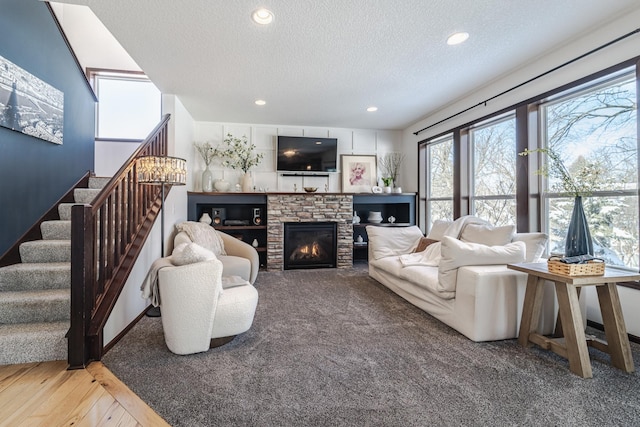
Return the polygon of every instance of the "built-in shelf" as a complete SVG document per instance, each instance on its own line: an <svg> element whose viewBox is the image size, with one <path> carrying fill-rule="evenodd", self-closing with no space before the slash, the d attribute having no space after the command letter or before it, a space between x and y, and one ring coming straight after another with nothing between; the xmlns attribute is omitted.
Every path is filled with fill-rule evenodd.
<svg viewBox="0 0 640 427"><path fill-rule="evenodd" d="M203 213L208 213L213 221L212 226L217 230L224 232L250 244L257 240L258 244L257 250L260 260L261 267L266 267L267 244L266 207L266 194L262 193L196 193L188 192L188 220L197 221ZM225 220L245 221L248 225L223 225ZM254 224L254 217L258 217L259 225Z"/></svg>

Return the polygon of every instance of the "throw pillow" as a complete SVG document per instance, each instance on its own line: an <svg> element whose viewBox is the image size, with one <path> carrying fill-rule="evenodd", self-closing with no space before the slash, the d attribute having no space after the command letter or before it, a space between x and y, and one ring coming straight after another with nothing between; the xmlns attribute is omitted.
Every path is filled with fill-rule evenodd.
<svg viewBox="0 0 640 427"><path fill-rule="evenodd" d="M422 237L419 242L414 252L421 252L427 249L431 244L436 243L439 241L425 237Z"/></svg>
<svg viewBox="0 0 640 427"><path fill-rule="evenodd" d="M190 221L186 221L176 225L176 230L179 232L183 231L187 234L191 241L211 251L216 255L226 255L222 239L219 235L219 232L209 225L204 223Z"/></svg>
<svg viewBox="0 0 640 427"><path fill-rule="evenodd" d="M397 256L413 252L417 245L419 240L423 237L422 231L417 226L401 227L383 227L370 225L366 227L370 252L374 260L390 256Z"/></svg>
<svg viewBox="0 0 640 427"><path fill-rule="evenodd" d="M459 267L473 265L499 265L512 263L523 262L525 258L525 246L524 242L517 242L509 243L503 246L489 246L482 244L461 241L448 236L443 238L441 245L441 252L442 258L439 265L439 279L438 290L446 292L455 292L457 279L457 272Z"/></svg>
<svg viewBox="0 0 640 427"><path fill-rule="evenodd" d="M525 262L539 262L546 248L546 244L548 240L548 235L544 233L536 232L530 233L516 233L513 238L512 242L518 242L516 241L524 242L526 246L526 251Z"/></svg>
<svg viewBox="0 0 640 427"><path fill-rule="evenodd" d="M214 260L216 257L214 253L195 243L187 243L179 245L175 248L171 256L171 260L173 264L178 266L196 263L198 262Z"/></svg>
<svg viewBox="0 0 640 427"><path fill-rule="evenodd" d="M505 226L495 227L488 225L472 224L468 224L463 229L460 236L460 240L467 242L483 244L489 246L503 246L511 242L515 233L515 226L511 225Z"/></svg>
<svg viewBox="0 0 640 427"><path fill-rule="evenodd" d="M446 231L453 222L454 221L440 220L435 220L432 225L430 231L426 237L435 240L441 240L445 235Z"/></svg>

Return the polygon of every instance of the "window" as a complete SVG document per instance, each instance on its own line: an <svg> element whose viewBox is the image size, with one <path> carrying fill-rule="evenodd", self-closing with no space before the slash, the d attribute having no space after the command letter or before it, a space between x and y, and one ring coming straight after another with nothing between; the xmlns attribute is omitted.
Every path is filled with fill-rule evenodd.
<svg viewBox="0 0 640 427"><path fill-rule="evenodd" d="M96 138L107 139L130 139L143 140L159 122L161 118L161 93L150 80L140 73L123 73L104 71L92 71L90 76L99 101L96 110Z"/></svg>
<svg viewBox="0 0 640 427"><path fill-rule="evenodd" d="M594 190L583 202L593 240L595 255L604 259L609 264L638 268L638 247L639 241L638 160L636 85L634 72L627 71L568 94L563 94L541 105L543 145L557 152L572 175L580 174L581 181ZM550 251L562 253L573 206L573 198L562 194L559 180L551 177L547 180L543 208L543 218L546 229L550 236Z"/></svg>
<svg viewBox="0 0 640 427"><path fill-rule="evenodd" d="M564 253L565 240L574 204L574 197L563 189L559 177L533 174L548 158L543 154L523 158L516 154L527 149L550 148L557 154L573 176L580 173L578 182L587 183L592 191L583 201L596 256L604 259L607 263L638 271L640 267L640 204L638 135L640 128L637 112L640 57L636 57L584 78L473 122L451 128L446 134L419 142L421 167L420 193L424 206L419 213L419 222L426 228L436 219L471 214L481 217L497 225L516 224L519 232L542 231L550 235L548 253ZM622 284L640 290L640 282Z"/></svg>
<svg viewBox="0 0 640 427"><path fill-rule="evenodd" d="M515 129L515 115L510 115L473 128L469 131L471 155L471 164L472 170L469 175L471 179L470 185L471 191L471 213L496 225L516 224L516 202L515 198L516 186L516 152Z"/></svg>
<svg viewBox="0 0 640 427"><path fill-rule="evenodd" d="M427 189L426 209L428 220L429 228L433 221L440 219L453 220L453 201L454 177L453 170L454 166L453 159L453 135L449 135L435 140L429 143L426 150L428 175L427 180Z"/></svg>

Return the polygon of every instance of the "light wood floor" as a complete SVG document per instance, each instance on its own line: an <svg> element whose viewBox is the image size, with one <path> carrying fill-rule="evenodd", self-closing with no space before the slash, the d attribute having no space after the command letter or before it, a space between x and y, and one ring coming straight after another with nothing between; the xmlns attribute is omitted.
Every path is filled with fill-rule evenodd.
<svg viewBox="0 0 640 427"><path fill-rule="evenodd" d="M0 427L29 426L44 426L48 427L65 426L84 426L88 427L109 426L145 426L170 426L166 422L119 380L100 362L93 362L84 370L76 370L68 371L66 361L47 362L0 366Z"/></svg>

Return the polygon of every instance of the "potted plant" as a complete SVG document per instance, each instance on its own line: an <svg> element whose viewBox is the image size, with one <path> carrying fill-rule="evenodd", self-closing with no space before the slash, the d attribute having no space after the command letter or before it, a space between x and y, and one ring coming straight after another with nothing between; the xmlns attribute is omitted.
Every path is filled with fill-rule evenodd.
<svg viewBox="0 0 640 427"><path fill-rule="evenodd" d="M220 151L220 155L224 158L223 166L242 170L244 174L241 181L242 191L247 192L253 191L253 180L250 174L250 170L253 166L257 166L263 158L263 154L254 152L256 148L255 144L249 143L246 136L238 139L231 134L229 132L224 140L226 147Z"/></svg>
<svg viewBox="0 0 640 427"><path fill-rule="evenodd" d="M384 191L388 193L392 192L391 191L391 187L393 186L394 181L392 177L386 176L387 177L382 177L381 180L383 181L384 187Z"/></svg>
<svg viewBox="0 0 640 427"><path fill-rule="evenodd" d="M380 157L378 162L383 177L382 179L385 187L390 189L384 191L390 192L392 187L397 186L398 181L398 177L402 162L403 162L405 155L401 153L388 153Z"/></svg>
<svg viewBox="0 0 640 427"><path fill-rule="evenodd" d="M558 179L551 189L552 191L565 194L574 197L574 205L568 230L565 246L565 257L587 254L594 255L593 244L581 197L590 196L600 181L601 170L598 166L585 160L573 174L565 165L559 154L551 148L540 148L532 150L528 149L518 154L524 156L535 153L545 154L548 159L547 165L537 170L535 174Z"/></svg>

